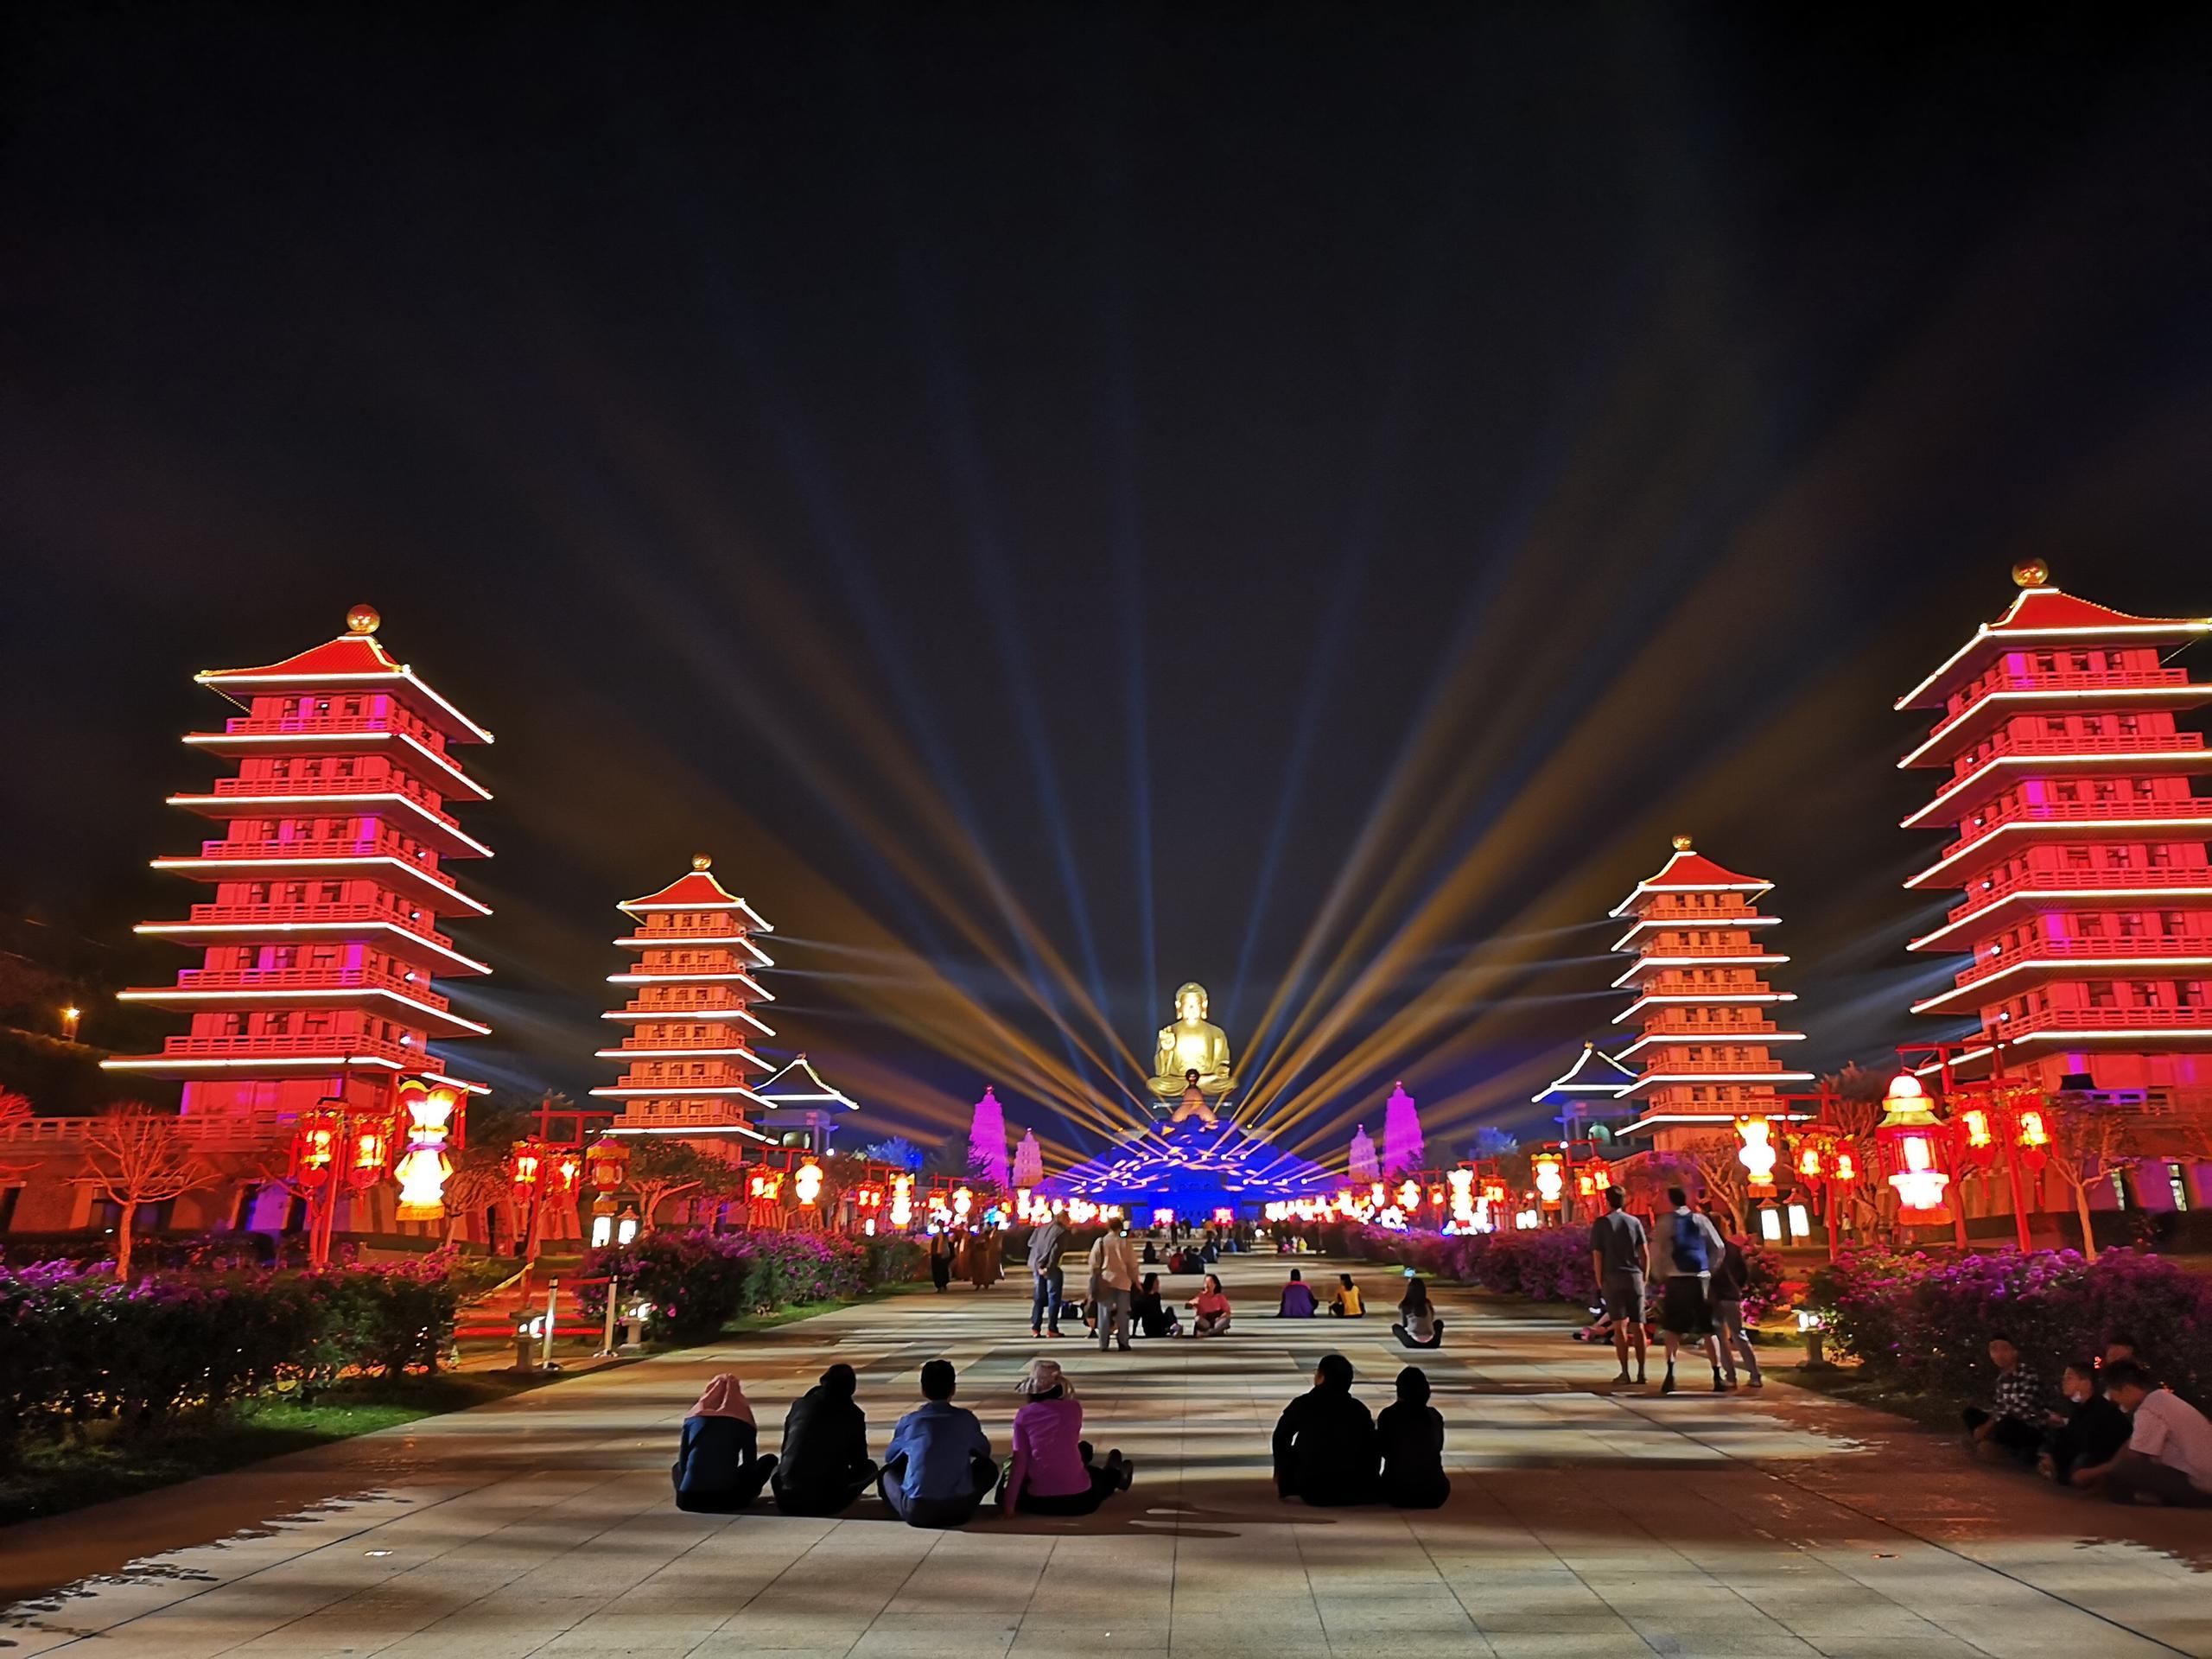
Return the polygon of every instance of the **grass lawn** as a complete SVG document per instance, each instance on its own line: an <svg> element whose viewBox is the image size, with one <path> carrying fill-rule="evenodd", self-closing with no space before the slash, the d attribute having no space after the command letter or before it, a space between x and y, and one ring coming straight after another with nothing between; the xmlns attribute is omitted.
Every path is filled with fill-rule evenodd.
<svg viewBox="0 0 2212 1659"><path fill-rule="evenodd" d="M251 1402L220 1417L180 1421L176 1433L155 1443L134 1444L97 1443L34 1448L15 1470L0 1471L0 1525L59 1513L434 1415L489 1402L538 1385L546 1379L502 1372L410 1377L393 1383L367 1378L338 1384L309 1402L277 1395Z"/></svg>

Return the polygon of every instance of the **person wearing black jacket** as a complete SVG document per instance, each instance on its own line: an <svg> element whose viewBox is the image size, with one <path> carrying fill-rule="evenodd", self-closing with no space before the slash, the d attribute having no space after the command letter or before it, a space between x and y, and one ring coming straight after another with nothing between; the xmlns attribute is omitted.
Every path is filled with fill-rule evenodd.
<svg viewBox="0 0 2212 1659"><path fill-rule="evenodd" d="M840 1514L874 1482L879 1470L868 1453L866 1418L855 1402L857 1376L850 1365L839 1363L824 1370L818 1382L789 1408L785 1422L782 1447L771 1484L775 1503L783 1514L820 1516Z"/></svg>
<svg viewBox="0 0 2212 1659"><path fill-rule="evenodd" d="M2094 1483L2075 1481L2075 1471L2096 1468L2109 1463L2128 1442L2132 1427L2123 1411L2100 1390L2095 1362L2078 1358L2063 1368L2062 1389L2067 1404L2063 1412L2052 1412L2037 1466L2046 1477L2063 1484L2087 1486Z"/></svg>
<svg viewBox="0 0 2212 1659"><path fill-rule="evenodd" d="M1281 1498L1297 1497L1313 1506L1337 1506L1375 1502L1379 1452L1374 1422L1369 1409L1351 1393L1354 1373L1349 1359L1332 1352L1319 1361L1312 1390L1293 1400L1281 1415L1273 1434L1274 1477Z"/></svg>
<svg viewBox="0 0 2212 1659"><path fill-rule="evenodd" d="M1397 1375L1395 1402L1383 1409L1376 1423L1382 1458L1381 1492L1384 1502L1400 1508L1432 1509L1441 1507L1449 1496L1450 1484L1441 1465L1445 1431L1442 1415L1430 1404L1431 1387L1423 1370L1408 1366Z"/></svg>

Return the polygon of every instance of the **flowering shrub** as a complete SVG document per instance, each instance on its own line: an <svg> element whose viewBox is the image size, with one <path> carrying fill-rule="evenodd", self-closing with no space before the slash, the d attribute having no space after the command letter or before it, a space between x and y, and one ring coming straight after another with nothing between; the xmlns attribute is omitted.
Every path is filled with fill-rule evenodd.
<svg viewBox="0 0 2212 1659"><path fill-rule="evenodd" d="M585 1258L584 1277L619 1276L626 1295L633 1294L649 1307L645 1333L649 1340L683 1343L709 1341L738 1316L803 1302L853 1297L870 1287L918 1277L924 1260L919 1246L904 1238L861 1239L773 1230L713 1233L693 1230L647 1232L627 1246L599 1248ZM583 1292L584 1307L594 1318L605 1310L605 1286L596 1286Z"/></svg>
<svg viewBox="0 0 2212 1659"><path fill-rule="evenodd" d="M2212 1281L2155 1255L2115 1249L2091 1264L2075 1251L2005 1252L1954 1258L1867 1250L1847 1253L1814 1275L1808 1293L1838 1350L1891 1385L1966 1402L1988 1395L1994 1379L1986 1345L1994 1333L2008 1334L2048 1382L2069 1358L2097 1355L2116 1333L2133 1336L2147 1363L2177 1392L2201 1402L2212 1378Z"/></svg>
<svg viewBox="0 0 2212 1659"><path fill-rule="evenodd" d="M415 1365L433 1369L452 1329L455 1300L437 1259L399 1268L335 1270L313 1275L257 1273L187 1280L149 1276L119 1284L109 1272L65 1261L0 1270L0 1462L11 1458L31 1439L53 1437L79 1425L106 1421L125 1437L156 1434L181 1411L219 1409L272 1385L324 1382L349 1370L371 1370L390 1376Z"/></svg>
<svg viewBox="0 0 2212 1659"><path fill-rule="evenodd" d="M1587 1230L1577 1227L1446 1236L1440 1234L1352 1228L1338 1247L1344 1253L1396 1262L1427 1275L1473 1284L1497 1294L1589 1306L1597 1301ZM1779 1255L1756 1240L1740 1240L1750 1271L1745 1301L1747 1319L1756 1319L1778 1300L1783 1275Z"/></svg>

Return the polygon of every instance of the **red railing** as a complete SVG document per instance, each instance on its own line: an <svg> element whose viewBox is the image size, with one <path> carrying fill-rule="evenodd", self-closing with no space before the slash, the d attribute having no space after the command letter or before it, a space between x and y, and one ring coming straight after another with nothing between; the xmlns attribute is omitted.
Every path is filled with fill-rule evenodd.
<svg viewBox="0 0 2212 1659"><path fill-rule="evenodd" d="M442 757L447 758L444 734L396 707L384 715L287 716L275 718L245 716L226 720L225 734L250 735L280 735L290 734L334 734L378 735L392 731L404 733Z"/></svg>
<svg viewBox="0 0 2212 1659"><path fill-rule="evenodd" d="M1942 849L1942 858L1949 857L2004 825L2017 822L2094 824L2106 821L2157 820L2160 830L2169 822L2178 830L2212 821L2212 797L2080 802L2042 803L2013 802L1985 809L1980 814L1983 823L1963 826L1967 832ZM2144 840L2158 840L2158 829L2144 830ZM2182 833L2174 838L2185 841L2193 837Z"/></svg>
<svg viewBox="0 0 2212 1659"><path fill-rule="evenodd" d="M295 1120L292 1115L215 1113L182 1116L173 1120L181 1138L207 1147L264 1146L279 1142L290 1135ZM10 1147L80 1144L106 1120L99 1116L30 1116L0 1124L0 1144Z"/></svg>
<svg viewBox="0 0 2212 1659"><path fill-rule="evenodd" d="M2149 1033L2181 1029L2212 1029L2212 1007L2106 1007L2033 1009L2012 1020L1985 1027L1984 1037L1994 1040L2016 1040L2025 1032L2118 1029L2141 1030Z"/></svg>
<svg viewBox="0 0 2212 1659"><path fill-rule="evenodd" d="M448 949L452 939L431 927L429 918L410 919L406 911L381 906L340 903L283 902L238 904L215 902L191 906L188 918L193 923L231 924L247 927L264 923L338 923L368 922L388 923Z"/></svg>
<svg viewBox="0 0 2212 1659"><path fill-rule="evenodd" d="M423 1048L356 1033L327 1033L207 1036L188 1035L168 1037L163 1045L163 1055L181 1057L225 1057L281 1058L335 1054L370 1056L411 1063L424 1062Z"/></svg>
<svg viewBox="0 0 2212 1659"><path fill-rule="evenodd" d="M1998 757L2011 755L2056 754L2162 753L2198 751L2203 747L2202 736L2194 732L2056 735L2041 734L2021 736L2000 733L1985 739L1955 765L1954 781L1963 779Z"/></svg>
<svg viewBox="0 0 2212 1659"><path fill-rule="evenodd" d="M1929 731L1930 739L1938 737L1976 711L1993 695L2002 692L2053 691L2182 685L2190 683L2185 669L2155 668L2122 671L2056 671L2048 673L2025 674L1999 671L1980 678L1964 690L1959 707Z"/></svg>
<svg viewBox="0 0 2212 1659"><path fill-rule="evenodd" d="M408 799L429 815L458 830L459 822L442 810L442 796L416 785L410 778L392 771L379 774L339 779L266 778L241 778L216 779L211 792L218 798L269 798L280 803L296 798L309 800L321 797L370 794L399 795ZM281 805L271 808L272 812L283 810Z"/></svg>
<svg viewBox="0 0 2212 1659"><path fill-rule="evenodd" d="M2035 939L2024 945L2005 947L1994 953L1985 953L1955 982L1961 988L1996 974L2023 960L2047 957L2127 958L2197 956L2212 957L2212 935L2170 935L2159 934L2096 938Z"/></svg>
<svg viewBox="0 0 2212 1659"><path fill-rule="evenodd" d="M411 982L400 975L380 969L338 968L294 968L290 969L187 969L178 973L178 988L204 990L299 990L307 992L367 988L388 989L441 1010L449 1007L449 999L429 988L429 982L420 977Z"/></svg>
<svg viewBox="0 0 2212 1659"><path fill-rule="evenodd" d="M333 837L244 841L226 839L202 842L200 856L212 860L269 861L292 858L388 856L399 861L427 880L457 891L457 882L425 861L432 855L428 849L408 848L401 837L385 835L372 837ZM365 879L384 879L380 874L365 873Z"/></svg>
<svg viewBox="0 0 2212 1659"><path fill-rule="evenodd" d="M2021 891L2062 893L2088 889L2151 889L2212 884L2212 871L2200 865L2186 867L2138 868L2083 870L2038 868L1988 879L1990 884L1948 912L1953 923Z"/></svg>

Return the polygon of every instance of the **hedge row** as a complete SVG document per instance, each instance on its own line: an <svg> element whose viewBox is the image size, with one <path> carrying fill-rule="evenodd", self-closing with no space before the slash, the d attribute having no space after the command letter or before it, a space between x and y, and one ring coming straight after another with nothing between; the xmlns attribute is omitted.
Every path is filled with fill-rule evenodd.
<svg viewBox="0 0 2212 1659"><path fill-rule="evenodd" d="M1963 1404L1988 1396L1995 1376L1986 1350L1992 1335L2005 1334L2052 1389L2065 1363L2096 1356L2117 1336L2130 1337L2155 1373L2177 1392L2202 1403L2212 1382L2212 1281L2158 1256L2124 1250L2107 1251L2093 1264L2074 1251L2004 1252L1953 1258L1863 1249L1847 1254L1812 1276L1808 1300L1821 1313L1833 1347L1886 1385Z"/></svg>
<svg viewBox="0 0 2212 1659"><path fill-rule="evenodd" d="M734 1318L810 1301L853 1297L874 1287L918 1278L926 1264L923 1249L910 1238L861 1239L768 1230L715 1233L692 1230L655 1230L625 1246L596 1249L586 1257L583 1277L618 1276L626 1299L633 1294L648 1306L645 1332L647 1340L682 1344L711 1340ZM584 1307L594 1318L604 1310L605 1287L594 1286L583 1293Z"/></svg>
<svg viewBox="0 0 2212 1659"><path fill-rule="evenodd" d="M1393 1262L1430 1276L1475 1285L1490 1292L1588 1307L1597 1301L1588 1230L1580 1227L1451 1235L1350 1227L1339 1244L1325 1240L1327 1247L1347 1254ZM1747 1317L1755 1319L1780 1299L1783 1273L1779 1256L1756 1241L1741 1240L1751 1274L1745 1300Z"/></svg>
<svg viewBox="0 0 2212 1659"><path fill-rule="evenodd" d="M398 1268L344 1269L311 1274L245 1274L183 1281L151 1276L119 1285L108 1271L64 1262L0 1271L0 1462L13 1458L28 1444L104 1421L125 1438L157 1435L180 1413L219 1410L272 1385L315 1385L355 1369L394 1376L411 1368L433 1369L451 1337L456 1294L439 1261Z"/></svg>

